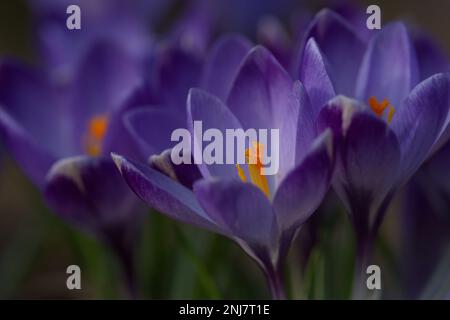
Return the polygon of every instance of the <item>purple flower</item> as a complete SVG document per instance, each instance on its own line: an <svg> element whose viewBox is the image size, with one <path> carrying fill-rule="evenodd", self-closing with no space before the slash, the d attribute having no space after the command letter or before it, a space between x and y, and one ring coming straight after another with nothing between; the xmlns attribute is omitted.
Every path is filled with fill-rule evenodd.
<svg viewBox="0 0 450 320"><path fill-rule="evenodd" d="M202 121L204 129L215 128L224 133L226 129L280 129L280 166L278 174L271 176L262 176L259 171L255 171L257 165L204 165L173 165L166 151L153 164L159 165L159 171L144 164L132 161L121 155L113 155L120 172L134 192L152 207L175 219L220 233L236 241L252 257L256 260L267 274L274 297L280 298L284 295L280 276L282 265L291 241L301 226L316 209L328 189L333 167L333 157L331 133L327 131L318 137L304 138L303 126L314 120L303 113L299 118L299 109L311 109L308 97L302 85L298 82L294 84L290 77L272 55L262 47L255 47L246 55L234 77L227 71L222 75L233 80L230 86L221 77L220 70L227 70L227 66L218 64L208 71L211 76L220 77L220 86L209 89L225 99L221 99L201 89L191 89L187 101L188 128L192 131L193 121ZM135 135L151 147L156 140L160 150L165 142L170 149L170 130L165 130L157 139L154 134L145 133L145 128L134 125L132 131L142 133ZM214 53L217 59L235 56L218 50ZM181 179L189 175L195 178L184 184ZM236 66L233 58L223 62ZM152 123L162 122L162 118L154 119ZM148 130L155 130L147 121ZM193 141L195 146L200 141Z"/></svg>
<svg viewBox="0 0 450 320"><path fill-rule="evenodd" d="M136 234L135 230L140 211L140 200L131 192L121 178L109 156L110 151L122 152L135 157L128 135L124 129L121 119L126 99L141 81L140 64L119 47L109 43L103 42L94 46L85 57L73 80L64 84L55 84L41 72L12 61L4 61L0 66L0 133L7 148L26 174L45 195L48 204L59 216L83 229L94 233L116 250L125 265L127 276L131 277L131 264L132 244Z"/></svg>
<svg viewBox="0 0 450 320"><path fill-rule="evenodd" d="M310 96L318 118L318 129L331 128L337 140L337 154L336 173L333 184L335 189L349 211L355 230L358 242L358 264L363 268L390 199L396 190L408 180L428 156L448 125L449 91L449 75L440 72L448 70L435 62L423 60L418 64L418 57L404 24L396 23L387 25L372 37L367 45L344 19L329 11L322 11L315 19L307 36L308 40L305 46L299 76ZM433 48L429 47L419 52L419 58L424 59L433 55ZM427 66L427 71L419 66Z"/></svg>

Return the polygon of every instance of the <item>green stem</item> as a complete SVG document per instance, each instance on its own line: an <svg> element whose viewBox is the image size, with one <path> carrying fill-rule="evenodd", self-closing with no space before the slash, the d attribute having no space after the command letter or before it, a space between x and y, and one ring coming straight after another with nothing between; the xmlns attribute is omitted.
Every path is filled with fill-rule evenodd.
<svg viewBox="0 0 450 320"><path fill-rule="evenodd" d="M286 300L287 298L285 290L284 285L283 273L279 269L271 268L267 270L266 271L267 279L273 299L276 300Z"/></svg>
<svg viewBox="0 0 450 320"><path fill-rule="evenodd" d="M198 257L193 248L189 239L185 235L178 225L173 224L175 233L179 243L182 247L189 258L195 269L199 278L199 280L203 288L208 295L210 299L220 299L221 295L215 282L213 278L202 261Z"/></svg>
<svg viewBox="0 0 450 320"><path fill-rule="evenodd" d="M373 246L373 241L371 237L367 237L366 239L362 239L358 240L356 256L355 265L354 281L353 286L352 296L354 300L363 300L367 298L366 277L366 271L372 254Z"/></svg>

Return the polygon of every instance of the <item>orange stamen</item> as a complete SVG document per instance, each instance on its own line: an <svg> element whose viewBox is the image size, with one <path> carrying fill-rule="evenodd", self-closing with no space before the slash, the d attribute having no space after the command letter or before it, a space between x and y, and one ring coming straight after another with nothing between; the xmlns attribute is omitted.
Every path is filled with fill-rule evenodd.
<svg viewBox="0 0 450 320"><path fill-rule="evenodd" d="M389 107L389 109L387 117L387 121L389 124L392 120L393 116L395 112L395 108L391 105L387 99L384 99L381 103L379 102L378 101L376 97L372 96L371 98L370 96L368 103L372 110L378 117L382 117L385 110Z"/></svg>
<svg viewBox="0 0 450 320"><path fill-rule="evenodd" d="M108 125L109 120L107 115L96 115L89 120L87 133L85 137L85 151L88 155L93 156L98 156L101 154L103 141L107 131Z"/></svg>
<svg viewBox="0 0 450 320"><path fill-rule="evenodd" d="M245 153L246 161L248 165L248 170L250 177L251 182L257 186L267 197L270 197L270 192L268 182L266 176L262 175L261 173L263 166L261 159L263 147L261 143L254 142L252 147L246 149ZM236 165L240 179L244 182L246 182L247 178L244 171L240 165Z"/></svg>
<svg viewBox="0 0 450 320"><path fill-rule="evenodd" d="M236 167L238 171L238 174L240 178L243 182L246 182L247 180L245 173L241 166L238 164L236 164Z"/></svg>
<svg viewBox="0 0 450 320"><path fill-rule="evenodd" d="M103 139L106 133L108 122L108 117L104 115L99 115L101 116L95 116L90 120L89 125L89 134L93 137L100 140Z"/></svg>

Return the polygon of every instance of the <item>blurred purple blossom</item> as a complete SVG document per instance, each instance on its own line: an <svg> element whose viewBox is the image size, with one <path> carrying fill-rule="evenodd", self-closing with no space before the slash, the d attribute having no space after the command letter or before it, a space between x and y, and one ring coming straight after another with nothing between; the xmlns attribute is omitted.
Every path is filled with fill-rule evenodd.
<svg viewBox="0 0 450 320"><path fill-rule="evenodd" d="M131 156L135 153L128 147L127 136L119 134L123 125L117 119L121 117L121 107L131 93L141 82L139 63L126 52L112 43L102 42L93 46L81 63L74 76L74 81L61 85L56 85L43 72L31 68L16 61L3 61L0 67L0 132L6 147L28 176L45 195L48 204L59 216L83 229L94 233L116 250L127 270L127 275L131 277L131 250L136 234L135 229L139 214L142 210L138 199L133 195L122 181L109 157L109 152L120 150Z"/></svg>
<svg viewBox="0 0 450 320"><path fill-rule="evenodd" d="M40 58L48 67L48 71L56 77L63 78L72 77L72 73L76 70L83 57L93 44L102 41L120 43L123 48L136 57L142 58L150 48L152 42L151 21L147 21L149 11L145 10L146 2L138 0L129 1L121 0L98 0L94 1L82 0L70 1L66 0L60 1L35 0L29 1L35 25L36 44ZM81 30L69 30L66 26L67 15L66 10L69 5L78 5L81 10ZM148 1L147 4L154 4L156 8L163 10L162 3L169 5L170 1Z"/></svg>

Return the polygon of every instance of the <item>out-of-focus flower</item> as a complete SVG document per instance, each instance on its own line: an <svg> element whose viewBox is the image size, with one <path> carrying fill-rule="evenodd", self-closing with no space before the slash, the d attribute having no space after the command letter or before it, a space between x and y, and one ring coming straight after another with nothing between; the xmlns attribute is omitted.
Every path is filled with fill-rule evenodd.
<svg viewBox="0 0 450 320"><path fill-rule="evenodd" d="M283 261L293 238L300 227L316 209L328 189L333 167L332 137L329 131L311 141L304 138L302 125L313 120L304 113L299 117L299 108L311 109L304 87L298 81L294 86L291 78L271 54L262 47L254 47L240 65L239 71L230 86L224 85L226 81L221 82L219 87L209 88L221 97L226 97L226 104L220 98L199 89L191 89L187 102L188 126L193 134L193 121L202 121L203 128L215 128L224 133L226 129L280 129L280 166L278 174L271 176L263 176L256 172L250 163L238 168L234 165L198 165L202 179L194 182L191 189L188 184L181 183L179 177L185 177L188 170L192 171L193 165L183 165L179 168L172 163L166 152L165 170L156 170L148 166L131 161L120 155L113 156L122 175L133 190L151 206L173 218L221 233L238 242L245 251L257 261L266 273L274 296L280 298L284 296L281 275ZM221 76L211 70L222 70L218 64L216 68L208 71L211 76ZM170 132L160 137L169 143ZM224 57L226 53L217 50L216 57ZM150 138L146 143L153 144ZM200 141L194 141L194 147ZM141 127L134 131L142 131Z"/></svg>
<svg viewBox="0 0 450 320"><path fill-rule="evenodd" d="M52 75L64 79L72 77L83 57L92 45L100 41L106 41L120 43L128 52L136 57L141 58L146 54L152 44L151 25L152 21L147 19L151 9L155 9L161 12L172 1L163 1L153 0L145 2L140 0L133 1L117 0L98 0L94 1L82 0L71 1L67 0L58 1L38 0L33 0L29 2L34 21L36 36L36 43L41 60L45 63ZM81 30L69 30L66 25L66 20L69 15L65 12L70 5L79 5L81 12Z"/></svg>
<svg viewBox="0 0 450 320"><path fill-rule="evenodd" d="M141 103L141 107L126 113L124 119L125 124L139 147L143 157L147 158L153 155L158 155L173 146L170 137L173 130L179 128L187 128L186 98L191 87L199 87L225 101L231 88L231 84L237 73L243 59L251 48L251 43L246 38L236 35L225 35L218 39L212 46L207 56L204 57L182 48L176 43L162 43L155 52L150 73L149 85L143 90L154 99L149 106Z"/></svg>
<svg viewBox="0 0 450 320"><path fill-rule="evenodd" d="M43 73L12 61L4 61L0 67L0 132L7 148L26 174L44 194L49 205L59 216L85 230L91 231L112 246L124 263L128 276L132 278L131 265L132 244L136 235L136 222L141 211L139 199L128 189L115 168L109 156L110 152L120 150L132 157L136 157L127 134L123 135L122 112L129 95L141 82L141 69L140 64L119 47L111 43L103 42L94 45L84 59L73 80L65 86L56 86Z"/></svg>
<svg viewBox="0 0 450 320"><path fill-rule="evenodd" d="M345 20L331 11L322 11L312 23L302 58L300 77L311 96L312 104L318 108L319 128L331 128L337 140L337 161L336 174L333 185L349 211L355 229L358 245L357 260L357 274L363 272L375 237L383 218L386 207L395 191L414 173L426 158L446 128L449 103L449 75L442 73L433 75L424 81L420 74L416 52L403 24L395 23L386 26L372 37L367 45ZM362 279L356 279L358 285L363 285Z"/></svg>

